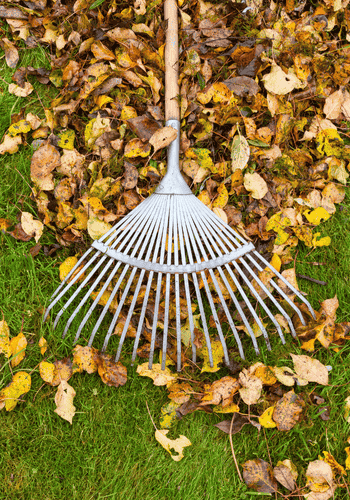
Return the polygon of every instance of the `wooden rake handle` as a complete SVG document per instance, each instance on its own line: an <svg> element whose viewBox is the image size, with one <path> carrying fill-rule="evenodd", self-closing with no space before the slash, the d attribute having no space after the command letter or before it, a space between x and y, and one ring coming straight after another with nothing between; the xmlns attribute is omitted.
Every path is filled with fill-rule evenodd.
<svg viewBox="0 0 350 500"><path fill-rule="evenodd" d="M177 0L165 0L164 9L165 22L167 20L165 55L165 121L173 119L179 121L180 117L178 99L179 92L178 79L178 59L179 55L178 44L178 23Z"/></svg>

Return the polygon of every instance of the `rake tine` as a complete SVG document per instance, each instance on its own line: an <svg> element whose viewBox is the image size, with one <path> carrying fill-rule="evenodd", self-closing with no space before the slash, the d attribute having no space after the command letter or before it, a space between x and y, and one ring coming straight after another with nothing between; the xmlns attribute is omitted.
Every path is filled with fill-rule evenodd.
<svg viewBox="0 0 350 500"><path fill-rule="evenodd" d="M153 280L154 272L150 271L147 284L144 298L140 315L136 337L134 342L134 346L131 360L133 364L136 358L137 350L142 330L143 323L147 306L149 294L151 286ZM158 258L158 254L162 237L164 231L164 227L166 218L166 214L168 210L169 206L169 200L167 196L166 198L162 198L162 201L165 200L165 203L163 208L163 212L160 211L160 225L158 229L157 239L153 256L152 262L156 262Z"/></svg>
<svg viewBox="0 0 350 500"><path fill-rule="evenodd" d="M162 355L162 369L165 369L166 358L167 342L169 322L169 314L170 292L170 276L169 272L166 276L165 301L164 322L163 336ZM171 196L169 212L170 210L169 223L168 236L167 261L167 265L171 265L173 233L174 215L174 198Z"/></svg>
<svg viewBox="0 0 350 500"><path fill-rule="evenodd" d="M142 269L139 278L129 310L121 336L116 356L115 361L118 361L119 359L123 343L126 336L127 331L131 318L132 314L134 310L140 288L142 284L145 271L146 270ZM157 231L155 230L155 226L157 222L159 223L155 217L152 226L150 229L150 233L152 234L152 238L150 243L148 247L147 253L145 258L145 262L148 262L150 257L153 246L157 235ZM145 241L139 253L139 259L144 251L146 247L146 243Z"/></svg>
<svg viewBox="0 0 350 500"><path fill-rule="evenodd" d="M184 277L184 281L186 298L188 311L189 322L191 337L192 355L192 359L195 364L196 361L196 347L194 343L194 329L193 316L192 312L190 292L189 287L188 276L185 272ZM180 203L177 203L178 227L179 238L180 244L181 260L183 265L187 263L184 245L183 232L182 228L183 222L183 218L182 207Z"/></svg>
<svg viewBox="0 0 350 500"><path fill-rule="evenodd" d="M154 313L152 328L151 341L149 360L149 369L152 369L157 328L158 317L160 298L162 278L162 273L159 271L158 275L156 291L156 297ZM167 207L166 218L163 229L162 241L159 261L162 265L164 262L164 257L166 244L167 230L170 224L169 220L170 212L170 202L168 197L167 203ZM169 245L169 238L168 243Z"/></svg>
<svg viewBox="0 0 350 500"><path fill-rule="evenodd" d="M205 314L198 282L197 276L195 272L193 272L192 277L195 289L203 327L205 337L207 345L210 366L213 367L213 361L211 344ZM194 262L192 254L192 251L189 239L189 233L191 235L190 231L188 231L187 222L187 217L188 213L184 211L183 214L184 216L183 231L185 238L186 244L186 248L188 252L188 256L190 264L193 264ZM201 272L202 279L205 278L204 272ZM191 241L193 245L193 242L191 237ZM194 345L194 338L193 343Z"/></svg>
<svg viewBox="0 0 350 500"><path fill-rule="evenodd" d="M280 326L277 322L272 314L269 310L264 302L249 281L241 271L237 263L234 260L233 264L253 294L270 318L275 325L281 339L282 343L286 343ZM253 316L259 327L264 337L265 342L269 351L271 347L268 335L260 319L252 307L250 309L250 302L246 296L242 294L243 290L240 290L241 295L245 298L245 301L253 314ZM254 334L251 328L249 332L253 343L257 346L256 339ZM221 254L215 242L212 239L212 243L216 248L220 255ZM222 244L223 248L226 253L227 249L223 243ZM204 215L205 220L209 220ZM258 277L254 275L255 279Z"/></svg>
<svg viewBox="0 0 350 500"><path fill-rule="evenodd" d="M84 326L91 315L96 306L99 302L101 297L108 287L109 284L112 280L119 268L121 263L119 262L118 262L115 267L111 274L110 274L108 278L93 302L85 316L76 334L74 341L74 343L76 343ZM87 295L91 293L91 289L90 289ZM99 275L98 279L100 279L102 275ZM155 218L153 224L157 222L156 221ZM145 247L145 243L144 242L143 248ZM109 261L112 263L113 261L114 260ZM94 284L92 289L93 289L95 284Z"/></svg>
<svg viewBox="0 0 350 500"><path fill-rule="evenodd" d="M175 292L176 322L177 344L177 371L181 371L181 350L182 346L181 327L181 314L180 295L179 278L179 274L175 274ZM179 253L178 236L179 238L178 229L178 212L177 207L173 210L174 214L174 262L175 266L179 266Z"/></svg>

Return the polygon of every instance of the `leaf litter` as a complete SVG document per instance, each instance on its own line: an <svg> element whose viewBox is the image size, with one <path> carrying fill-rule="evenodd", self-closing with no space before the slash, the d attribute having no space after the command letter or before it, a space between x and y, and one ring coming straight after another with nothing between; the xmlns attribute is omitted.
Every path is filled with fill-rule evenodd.
<svg viewBox="0 0 350 500"><path fill-rule="evenodd" d="M293 262L291 250L301 243L311 248L331 244L329 236L321 237L318 228L333 215L344 198L349 175L350 152L342 130L342 121L349 119L349 49L340 37L341 29L347 29L346 2L328 2L313 13L306 2L297 7L294 2L287 2L282 15L273 1L264 18L264 6L259 4L260 15L255 18L224 3L214 3L207 9L201 1L180 1L181 31L180 85L182 126L181 141L185 179L205 204L244 235L260 241L261 251L280 266ZM25 8L3 7L2 16L9 25L9 35L1 43L7 65L16 70L7 91L23 98L30 96L36 80L59 91L40 117L21 110L13 119L0 144L0 154L14 154L28 142L36 143L31 162L32 198L37 207L37 217L23 211L14 230L14 221L5 221L0 228L15 238L24 241L33 238L38 242L46 226L55 234L59 244L70 248L72 255L59 267L62 281L84 250L87 238L95 239L150 194L163 175L166 149L176 132L163 127L164 107L161 97L164 84L164 34L161 2L153 2L151 9L144 0L136 0L133 6L113 5L113 14L121 25L116 27L107 2L75 1L69 29L56 21L68 14L67 7L44 2L45 24L40 21L43 14L33 2L30 17ZM246 423L286 431L298 424L307 407L305 393L287 389L315 383L328 385L328 369L312 356L291 354L295 367L258 365L240 370L236 377L224 377L210 384L183 382L168 367L165 375L154 364L152 370L140 365L140 375L151 377L156 385L166 385L174 405L170 410L173 419L195 411L233 412L233 429L239 432ZM38 371L45 382L58 388L59 411L71 422L74 415L73 393L67 381L77 372L98 373L105 384L117 387L127 382L126 368L92 349L76 345L72 360L41 361ZM319 345L337 350L349 339L350 323L336 323L337 297L322 303L314 321L306 311L307 326L296 323L301 348L312 354ZM258 459L245 467L248 484L259 491L276 491L276 479L291 492L295 486L294 466L286 460L273 469ZM56 50L49 68L18 68L17 41L21 40L29 47L33 36L45 47L52 45ZM335 488L333 473L320 460L308 465L308 499L331 498ZM23 333L11 338L6 321L0 321L0 351L15 369L22 361L27 343ZM10 411L30 388L30 375L17 371L9 385L0 391L0 404ZM239 398L250 408L282 386L281 395L256 418L240 414ZM193 334L204 363L202 371L219 371L222 364L221 348L215 349L215 368L209 367L199 324ZM247 41L235 36L240 25L250 19L255 35ZM97 10L104 38L97 40L91 15ZM171 444L163 429L158 436L167 450ZM318 16L333 29L331 43ZM47 341L40 339L41 355L46 355ZM283 275L295 282L295 270ZM124 27L125 20L134 20L132 29ZM181 455L185 440L177 443ZM263 271L266 282L270 279L267 271Z"/></svg>

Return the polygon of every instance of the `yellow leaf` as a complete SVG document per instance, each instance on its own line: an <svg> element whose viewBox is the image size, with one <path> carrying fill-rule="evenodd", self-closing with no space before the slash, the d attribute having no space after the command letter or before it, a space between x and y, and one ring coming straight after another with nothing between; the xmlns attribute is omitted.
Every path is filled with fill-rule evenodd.
<svg viewBox="0 0 350 500"><path fill-rule="evenodd" d="M216 372L220 370L219 363L223 361L224 353L223 348L220 340L215 340L211 342L211 346L213 361L213 367L210 366L209 355L207 347L203 347L202 349L198 350L198 352L203 358L203 364L202 368L201 373L206 372Z"/></svg>
<svg viewBox="0 0 350 500"><path fill-rule="evenodd" d="M77 257L73 256L71 256L66 259L59 267L59 272L60 280L63 281L69 273L74 267L78 261ZM72 280L76 274L79 270L79 268L73 275L71 278ZM81 277L79 280L80 281Z"/></svg>
<svg viewBox="0 0 350 500"><path fill-rule="evenodd" d="M21 396L29 391L31 386L31 377L28 373L20 371L14 374L11 382L5 388L0 391L0 410L5 406L6 411L10 411L14 409L17 404L18 400Z"/></svg>
<svg viewBox="0 0 350 500"><path fill-rule="evenodd" d="M126 121L132 118L136 118L137 117L137 113L135 109L133 107L125 105L122 110L121 113L120 118L122 121Z"/></svg>
<svg viewBox="0 0 350 500"><path fill-rule="evenodd" d="M240 410L238 405L234 403L231 404L225 407L222 407L221 405L213 407L213 411L216 413L224 413L222 414L229 413L239 413Z"/></svg>
<svg viewBox="0 0 350 500"><path fill-rule="evenodd" d="M318 133L316 137L317 151L323 156L339 156L342 149L343 141L337 131L337 130L330 128L322 130Z"/></svg>
<svg viewBox="0 0 350 500"><path fill-rule="evenodd" d="M324 461L331 466L332 470L334 474L338 474L345 475L346 473L344 467L339 464L331 454L327 451L323 451L324 457L319 456L319 459Z"/></svg>
<svg viewBox="0 0 350 500"><path fill-rule="evenodd" d="M51 384L54 378L55 373L56 369L54 364L45 361L41 361L39 365L39 370L40 376L45 383Z"/></svg>
<svg viewBox="0 0 350 500"><path fill-rule="evenodd" d="M324 221L328 220L331 216L323 207L319 207L314 210L310 212L308 209L304 214L308 221L313 224L315 225L319 225L322 221Z"/></svg>
<svg viewBox="0 0 350 500"><path fill-rule="evenodd" d="M218 197L214 200L213 204L213 208L220 208L222 209L227 205L229 197L227 190L223 182L218 188Z"/></svg>
<svg viewBox="0 0 350 500"><path fill-rule="evenodd" d="M168 385L174 382L178 378L177 374L172 373L169 368L166 367L164 371L161 368L161 364L153 364L151 371L148 367L148 362L145 362L137 367L137 373L141 376L145 376L151 378L156 386Z"/></svg>
<svg viewBox="0 0 350 500"><path fill-rule="evenodd" d="M17 335L17 336L12 338L10 341L10 346L12 358L11 361L11 367L15 367L24 359L25 355L25 351L27 344L27 340L24 335L22 331Z"/></svg>
<svg viewBox="0 0 350 500"><path fill-rule="evenodd" d="M59 135L59 139L58 144L61 148L68 150L74 150L75 131L70 129L68 129Z"/></svg>
<svg viewBox="0 0 350 500"><path fill-rule="evenodd" d="M347 457L346 456L345 466L346 470L350 470L350 447L346 447L345 450Z"/></svg>
<svg viewBox="0 0 350 500"><path fill-rule="evenodd" d="M108 223L100 220L96 217L90 217L88 220L87 228L89 236L94 240L96 240L102 237L112 226Z"/></svg>
<svg viewBox="0 0 350 500"><path fill-rule="evenodd" d="M331 242L331 238L329 236L323 237L319 239L317 238L319 237L321 233L316 233L313 235L312 244L314 247L323 246L329 246Z"/></svg>
<svg viewBox="0 0 350 500"><path fill-rule="evenodd" d="M138 138L134 138L129 141L126 145L124 151L124 156L127 158L146 157L150 154L151 148L150 144L144 143L139 139Z"/></svg>
<svg viewBox="0 0 350 500"><path fill-rule="evenodd" d="M55 402L57 407L54 411L62 418L66 420L72 425L72 418L74 417L76 408L73 404L73 400L76 394L76 392L73 387L70 386L67 381L63 380L59 384L55 398Z"/></svg>
<svg viewBox="0 0 350 500"><path fill-rule="evenodd" d="M170 429L171 425L177 421L177 417L176 410L180 405L180 404L173 401L171 401L162 406L161 411L161 415L159 421L159 422L161 429Z"/></svg>
<svg viewBox="0 0 350 500"><path fill-rule="evenodd" d="M274 253L270 262L271 265L279 272L280 272L281 266L281 261L280 257L276 254Z"/></svg>
<svg viewBox="0 0 350 500"><path fill-rule="evenodd" d="M39 345L41 354L44 355L48 347L48 344L45 338L43 337L42 336L39 340Z"/></svg>
<svg viewBox="0 0 350 500"><path fill-rule="evenodd" d="M273 428L277 427L277 425L273 420L273 418L272 418L275 406L271 406L264 411L262 415L259 416L259 423L265 428Z"/></svg>
<svg viewBox="0 0 350 500"><path fill-rule="evenodd" d="M26 120L20 120L20 121L13 124L9 127L8 132L11 136L15 136L21 133L27 133L31 130L31 126L29 122Z"/></svg>
<svg viewBox="0 0 350 500"><path fill-rule="evenodd" d="M157 429L155 433L155 438L161 445L165 450L169 452L171 456L174 461L180 461L183 457L183 449L188 446L192 444L188 439L188 438L182 435L178 438L174 440L169 439L166 435L170 431L166 429L160 430ZM174 456L171 452L172 449L179 454Z"/></svg>
<svg viewBox="0 0 350 500"><path fill-rule="evenodd" d="M9 328L7 323L5 320L1 320L3 321L0 321L0 354L2 353L7 357L5 358L9 358L11 354L10 341L10 337L9 339L10 333Z"/></svg>
<svg viewBox="0 0 350 500"><path fill-rule="evenodd" d="M197 197L202 203L210 208L211 208L211 200L208 191L204 189L201 192Z"/></svg>
<svg viewBox="0 0 350 500"><path fill-rule="evenodd" d="M97 350L91 347L85 346L76 345L73 350L73 373L77 372L81 373L81 372L85 371L90 374L97 372L97 365L96 360Z"/></svg>

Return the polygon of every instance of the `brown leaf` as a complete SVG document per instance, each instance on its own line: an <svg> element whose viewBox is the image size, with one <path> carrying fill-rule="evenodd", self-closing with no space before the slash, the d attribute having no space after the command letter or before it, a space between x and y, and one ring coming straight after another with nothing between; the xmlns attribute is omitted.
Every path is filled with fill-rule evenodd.
<svg viewBox="0 0 350 500"><path fill-rule="evenodd" d="M34 153L31 160L31 178L34 183L37 184L40 189L45 190L52 190L54 186L51 173L56 167L60 166L60 157L59 153L55 147L48 143L42 146L36 151Z"/></svg>
<svg viewBox="0 0 350 500"><path fill-rule="evenodd" d="M109 386L116 387L123 385L127 382L127 370L125 366L123 366L121 362L114 362L111 356L106 354L98 356L97 361L98 373L105 384Z"/></svg>
<svg viewBox="0 0 350 500"><path fill-rule="evenodd" d="M233 418L232 430L232 434L237 434L235 433L241 432L240 431L244 425L252 423L247 416L242 415L238 413L234 413ZM231 420L225 420L213 425L216 427L227 434L231 433L230 432L231 424Z"/></svg>
<svg viewBox="0 0 350 500"><path fill-rule="evenodd" d="M130 190L123 192L123 197L125 205L129 210L133 210L140 202L140 198L138 194L134 191Z"/></svg>
<svg viewBox="0 0 350 500"><path fill-rule="evenodd" d="M225 84L235 95L243 97L247 96L252 96L256 95L259 91L259 86L254 79L246 76L239 76L237 77L231 78L224 81Z"/></svg>
<svg viewBox="0 0 350 500"><path fill-rule="evenodd" d="M126 161L124 162L125 170L124 177L122 181L122 186L127 190L132 189L137 186L138 176L138 171L135 166L130 163Z"/></svg>
<svg viewBox="0 0 350 500"><path fill-rule="evenodd" d="M156 131L160 129L159 125L156 121L149 118L145 115L141 115L134 118L130 118L127 122L134 133L136 133L139 138L144 141L148 141L153 135ZM157 105L151 107L158 109Z"/></svg>
<svg viewBox="0 0 350 500"><path fill-rule="evenodd" d="M19 222L15 227L13 231L9 232L9 234L13 236L16 239L22 241L29 241L32 237L32 236L27 234L23 229L21 224Z"/></svg>
<svg viewBox="0 0 350 500"><path fill-rule="evenodd" d="M273 472L271 466L266 462L261 459L256 459L247 461L243 465L243 476L244 480L248 487L253 489L259 492L266 493L274 493L277 489L277 482L273 476Z"/></svg>
<svg viewBox="0 0 350 500"><path fill-rule="evenodd" d="M293 390L291 390L282 397L276 404L273 414L273 420L276 422L278 430L283 431L287 431L293 428L299 420L301 416L302 411L305 404L303 400L300 396L295 394Z"/></svg>
<svg viewBox="0 0 350 500"><path fill-rule="evenodd" d="M72 366L72 362L69 357L67 357L60 360L56 360L54 363L55 368L53 376L53 378L50 385L54 386L58 386L61 382L62 381L68 381L71 377L73 374Z"/></svg>
<svg viewBox="0 0 350 500"><path fill-rule="evenodd" d="M13 43L6 38L2 38L0 42L0 44L3 49L5 53L5 58L7 65L11 68L15 68L19 60L19 55L17 50Z"/></svg>
<svg viewBox="0 0 350 500"><path fill-rule="evenodd" d="M290 491L294 491L296 487L295 480L296 479L295 474L285 463L281 462L273 469L273 474L277 481ZM283 461L286 462L288 461Z"/></svg>
<svg viewBox="0 0 350 500"><path fill-rule="evenodd" d="M207 405L209 404L218 405L222 402L223 408L233 402L232 401L233 396L239 389L240 385L236 379L230 376L226 376L212 383L210 387L206 391L201 401L200 405Z"/></svg>

